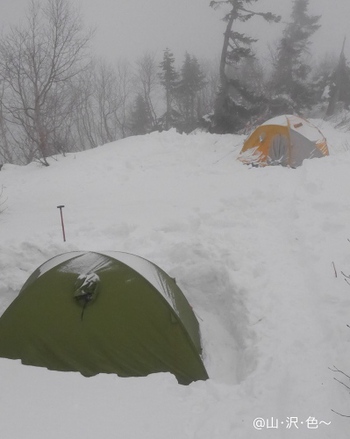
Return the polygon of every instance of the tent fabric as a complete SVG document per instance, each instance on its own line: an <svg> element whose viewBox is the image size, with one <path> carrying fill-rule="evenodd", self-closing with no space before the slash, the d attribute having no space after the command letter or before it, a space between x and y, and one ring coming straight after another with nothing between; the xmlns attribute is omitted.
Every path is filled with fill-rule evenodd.
<svg viewBox="0 0 350 439"><path fill-rule="evenodd" d="M265 122L254 130L246 140L238 158L242 163L260 166L273 165L278 165L294 167L301 166L304 159L319 158L329 155L327 143L325 138L318 128L306 119L293 115L285 115L276 117Z"/></svg>
<svg viewBox="0 0 350 439"><path fill-rule="evenodd" d="M55 257L40 266L28 279L15 299L0 318L0 357L21 359L22 363L62 371L77 371L88 377L100 373L115 373L121 376L143 376L157 372L172 372L181 384L188 384L193 381L207 379L208 375L202 360L199 324L190 305L175 281L156 265L141 257L123 252L70 252Z"/></svg>

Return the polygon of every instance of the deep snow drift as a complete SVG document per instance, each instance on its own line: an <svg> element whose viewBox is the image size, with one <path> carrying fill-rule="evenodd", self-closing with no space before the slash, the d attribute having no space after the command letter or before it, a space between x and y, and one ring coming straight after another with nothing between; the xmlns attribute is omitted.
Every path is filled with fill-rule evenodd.
<svg viewBox="0 0 350 439"><path fill-rule="evenodd" d="M24 167L5 164L0 173L4 211L0 215L0 314L11 303L30 274L46 260L63 252L75 250L115 250L129 252L149 259L175 278L194 309L201 326L205 364L211 380L180 386L171 374L156 374L143 378L121 378L108 374L86 379L77 373L61 373L23 365L18 361L0 359L0 433L2 439L116 439L176 439L327 438L348 439L350 419L336 413L350 416L350 394L344 385L350 381L333 367L350 375L350 287L343 276L350 273L350 133L343 133L320 121L315 121L329 141L330 157L305 161L298 170L279 167L249 168L236 160L244 139L240 136L207 134L181 135L171 131L130 138L83 152L53 159L47 168L34 163ZM63 242L58 208L62 203L67 242Z"/></svg>

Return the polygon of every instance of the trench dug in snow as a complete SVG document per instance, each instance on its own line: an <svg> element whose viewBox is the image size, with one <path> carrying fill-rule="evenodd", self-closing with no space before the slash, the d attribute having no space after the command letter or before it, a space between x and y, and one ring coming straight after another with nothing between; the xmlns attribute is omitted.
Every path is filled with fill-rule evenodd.
<svg viewBox="0 0 350 439"><path fill-rule="evenodd" d="M192 306L200 325L203 350L203 359L210 377L224 383L237 384L246 378L254 369L256 365L256 355L254 348L255 333L249 321L249 315L245 302L246 291L236 283L234 274L235 268L235 262L230 253L224 245L220 249L214 239L211 243L208 235L206 242L200 242L194 237L185 242L172 246L168 253L173 268L172 273L179 272L177 264L181 265L181 279L175 279ZM200 228L205 228L205 225L201 224Z"/></svg>
<svg viewBox="0 0 350 439"><path fill-rule="evenodd" d="M322 247L326 238L321 239L317 231L335 227L339 222L336 216L325 221L325 212L330 210L326 202L325 185L318 177L319 161L307 161L299 169L289 169L281 167L245 170L246 187L242 187L240 195L226 196L219 199L215 209L207 216L200 212L194 213L189 224L181 226L177 232L185 235L184 230L189 227L188 240L172 247L168 254L175 273L177 263L182 277L178 282L195 310L201 329L204 350L203 357L209 376L224 383L238 384L256 371L276 368L276 374L280 373L282 361L288 378L281 378L288 386L292 386L292 372L289 376L287 371L299 362L297 352L302 352L309 366L306 375L317 367L317 359L308 357L308 343L321 344L326 336L325 316L320 308L316 318L315 305L312 301L319 282L319 270L327 276L329 261ZM275 357L268 357L264 352L275 352ZM176 225L167 233L176 234ZM284 344L285 339L291 340L291 344Z"/></svg>

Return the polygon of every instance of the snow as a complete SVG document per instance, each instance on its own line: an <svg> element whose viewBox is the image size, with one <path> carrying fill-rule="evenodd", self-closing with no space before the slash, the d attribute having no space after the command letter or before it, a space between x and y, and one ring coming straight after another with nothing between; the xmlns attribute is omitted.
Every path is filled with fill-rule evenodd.
<svg viewBox="0 0 350 439"><path fill-rule="evenodd" d="M63 263L71 258L80 256L85 253L81 252L70 252L68 253L64 253L56 256L43 263L39 268L38 266L38 274L36 278L38 278L43 275L51 269L58 265ZM62 267L61 270L63 270Z"/></svg>
<svg viewBox="0 0 350 439"><path fill-rule="evenodd" d="M330 157L305 161L297 170L280 167L250 168L236 160L244 140L244 136L207 134L181 135L173 131L128 138L87 151L54 158L48 168L34 163L24 167L5 164L0 173L5 209L0 215L0 314L12 302L31 273L47 260L68 251L122 251L146 258L174 277L195 311L201 327L205 365L211 379L182 387L170 373L155 374L142 378L120 378L114 375L100 375L87 379L78 373L64 373L23 365L19 361L0 359L0 430L2 439L117 439L165 439L349 438L350 419L336 413L350 415L350 393L337 379L348 385L349 381L340 371L350 374L350 313L350 287L343 276L350 273L350 203L348 194L350 182L350 133L335 130L330 123L313 120L328 140ZM62 240L59 205L66 206L62 209L67 241ZM255 417L266 423L259 430L253 427Z"/></svg>
<svg viewBox="0 0 350 439"><path fill-rule="evenodd" d="M294 130L313 142L322 143L324 142L324 137L321 132L321 131L316 128L310 121L306 120L294 115L285 115L281 116L277 116L263 123L262 125L273 125L290 126L291 130Z"/></svg>
<svg viewBox="0 0 350 439"><path fill-rule="evenodd" d="M137 255L123 252L112 252L104 252L104 255L107 255L127 265L134 270L144 278L152 285L161 293L163 297L171 306L178 315L179 311L177 310L175 301L163 280L156 266L149 261Z"/></svg>

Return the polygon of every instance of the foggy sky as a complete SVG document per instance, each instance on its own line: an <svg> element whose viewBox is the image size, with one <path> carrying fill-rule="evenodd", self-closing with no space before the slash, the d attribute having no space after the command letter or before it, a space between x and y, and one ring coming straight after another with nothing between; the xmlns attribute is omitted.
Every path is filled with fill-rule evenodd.
<svg viewBox="0 0 350 439"><path fill-rule="evenodd" d="M124 58L133 61L146 53L154 52L160 59L164 49L168 47L172 50L176 58L183 58L186 51L200 59L218 59L221 49L225 24L221 19L226 9L215 11L209 7L210 0L71 0L72 4L79 5L85 23L97 28L93 43L94 53L111 61ZM323 26L314 35L311 53L316 59L330 53L339 54L344 36L348 34L350 11L350 0L309 0L309 14L323 15L319 23ZM244 31L260 40L257 49L259 55L263 57L268 53L268 45L273 45L279 38L286 21L290 18L292 0L259 0L254 7L262 11L269 11L283 15L282 24L266 24L259 18L251 20ZM0 24L2 28L12 24L16 24L22 19L29 0L0 0ZM346 54L350 59L350 34L346 48Z"/></svg>

